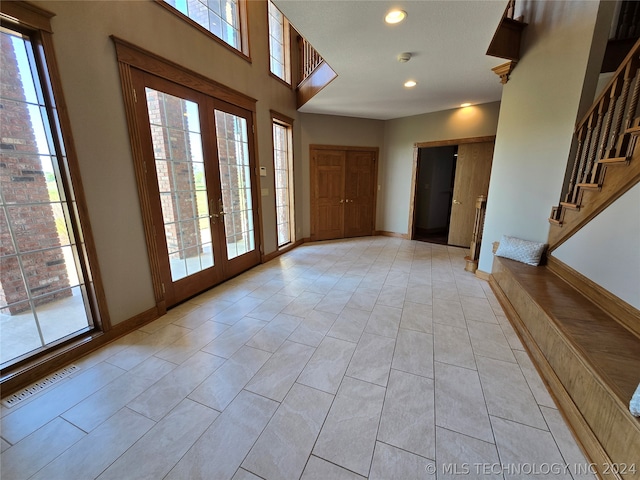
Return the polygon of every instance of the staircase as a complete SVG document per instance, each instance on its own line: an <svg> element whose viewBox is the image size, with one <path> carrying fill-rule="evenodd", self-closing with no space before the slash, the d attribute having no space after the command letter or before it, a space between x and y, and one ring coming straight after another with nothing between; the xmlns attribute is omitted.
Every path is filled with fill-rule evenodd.
<svg viewBox="0 0 640 480"><path fill-rule="evenodd" d="M640 380L640 312L548 253L545 265L535 267L495 256L490 281L491 286L549 389L578 442L600 478L623 480L640 480L640 418L633 417L628 408L631 397ZM639 99L640 93L640 40L633 47L601 95L577 126L575 155L571 159L560 203L552 208L548 242L551 253L640 181L640 148L636 148L640 131Z"/></svg>
<svg viewBox="0 0 640 480"><path fill-rule="evenodd" d="M635 44L604 90L576 128L577 149L561 200L558 205L553 207L549 221L554 226L549 233L549 253L554 250L637 183L640 179L640 149L636 149L637 140L640 133L640 116L637 111L640 92L640 83L638 73L640 65L640 39Z"/></svg>

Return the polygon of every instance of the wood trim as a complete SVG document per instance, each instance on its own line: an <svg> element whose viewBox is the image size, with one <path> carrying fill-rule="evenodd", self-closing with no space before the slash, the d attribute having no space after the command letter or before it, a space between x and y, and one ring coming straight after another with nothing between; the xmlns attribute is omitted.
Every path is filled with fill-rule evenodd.
<svg viewBox="0 0 640 480"><path fill-rule="evenodd" d="M531 360L557 406L578 445L587 459L600 472L604 466L614 464L607 454L566 390L529 331L494 276L490 274L489 283L491 288L503 309L507 318L513 327ZM600 474L599 478L610 478Z"/></svg>
<svg viewBox="0 0 640 480"><path fill-rule="evenodd" d="M111 38L114 43L118 61L157 76L192 89L253 112L256 112L256 99L228 87L196 72L139 47L131 43L112 35Z"/></svg>
<svg viewBox="0 0 640 480"><path fill-rule="evenodd" d="M290 225L289 226L291 238L295 242L296 235L297 223L295 213L295 171L294 150L293 119L274 110L270 110L272 129L274 120L288 127L290 135L287 137L290 157L289 162L289 200ZM275 159L274 154L273 133L271 137L272 163L274 170L273 180L272 184L274 189L274 195L276 191ZM274 211L277 224L277 206L274 200ZM277 234L276 236L276 244L277 242Z"/></svg>
<svg viewBox="0 0 640 480"><path fill-rule="evenodd" d="M532 267L495 256L492 277L506 297L505 312L511 307L517 315L509 317L520 333L524 343L570 423L595 466L601 478L622 478L614 472L605 468L613 462L630 463L637 457L634 447L640 442L640 421L629 413L628 403L637 384L631 373L637 364L634 354L640 344L638 340L596 305L546 267ZM585 303L583 330L578 327L582 324L582 312L576 306ZM633 475L623 475L625 479L638 478ZM593 352L589 345L600 345Z"/></svg>
<svg viewBox="0 0 640 480"><path fill-rule="evenodd" d="M428 142L418 142L414 144L413 164L412 168L411 187L412 194L410 198L409 210L408 233L407 235L409 239L414 239L415 211L415 204L418 188L417 183L419 151L420 148L428 148L480 143L495 142L496 136L471 137L456 139L444 140Z"/></svg>
<svg viewBox="0 0 640 480"><path fill-rule="evenodd" d="M415 236L414 228L415 224L415 208L416 198L418 190L417 180L418 176L418 169L419 147L414 146L413 153L413 160L411 180L411 190L412 194L410 198L409 210L408 223L408 238L412 240Z"/></svg>
<svg viewBox="0 0 640 480"><path fill-rule="evenodd" d="M147 176L145 172L145 160L136 112L136 105L134 82L132 76L131 65L119 61L119 68L123 98L125 105L125 111L132 154L141 213L152 280L152 285L156 307L162 313L166 312L165 294L163 290L161 269L158 262L159 258L151 205L151 201L148 195L149 188L147 182Z"/></svg>
<svg viewBox="0 0 640 480"><path fill-rule="evenodd" d="M49 20L55 14L25 2L0 2L0 11L9 15L24 29L33 33L34 40L41 44L42 50L36 49L36 56L44 56L44 64L38 63L39 74L42 78L43 83L49 83L51 89L44 96L51 95L56 106L56 112L59 131L53 133L55 143L62 142L66 153L66 168L62 168L62 182L69 185L75 199L68 207L78 213L71 212L71 221L82 241L77 244L78 254L82 259L80 263L93 323L93 328L85 334L51 346L48 352L40 353L6 368L1 373L0 383L4 394L33 382L34 376L40 375L41 370L52 371L56 369L56 359L75 346L84 344L92 338L102 336L111 329L108 306L104 292L97 254L84 192L77 154L75 147L68 110L63 93ZM47 105L48 115L52 114L51 106ZM47 71L42 70L46 65Z"/></svg>
<svg viewBox="0 0 640 480"><path fill-rule="evenodd" d="M295 120L275 110L271 109L270 114L271 118L286 124L292 127L294 123Z"/></svg>
<svg viewBox="0 0 640 480"><path fill-rule="evenodd" d="M487 272L477 269L475 272L475 276L480 279L486 281L490 281L491 274Z"/></svg>
<svg viewBox="0 0 640 480"><path fill-rule="evenodd" d="M253 139L253 153L251 150L251 146L249 146L249 156L252 152L254 156L254 168L251 168L251 176L255 182L256 188L255 194L257 197L257 204L258 230L258 239L259 245L256 245L261 258L264 253L264 225L263 220L262 189L262 181L258 171L261 164L259 154L258 138L256 124L257 126L257 115L254 109L250 112L251 116L252 130L251 134Z"/></svg>
<svg viewBox="0 0 640 480"><path fill-rule="evenodd" d="M3 19L12 22L16 22L21 25L44 32L52 33L50 21L56 14L47 10L25 1L11 1L3 0L0 4L0 11L3 15Z"/></svg>
<svg viewBox="0 0 640 480"><path fill-rule="evenodd" d="M581 190L579 200L580 210L563 210L562 226L550 228L548 238L549 252L553 251L565 242L624 194L640 182L640 149L635 149L631 162L626 166L606 167L606 177L600 190Z"/></svg>
<svg viewBox="0 0 640 480"><path fill-rule="evenodd" d="M410 240L409 235L410 234L404 234L395 232L385 231L375 231L374 234L376 236L384 236L389 237L400 238Z"/></svg>
<svg viewBox="0 0 640 480"><path fill-rule="evenodd" d="M8 395L65 366L148 323L158 319L161 315L158 309L154 307L115 325L109 331L90 333L74 341L68 345L40 358L18 372L13 372L1 378L2 396Z"/></svg>
<svg viewBox="0 0 640 480"><path fill-rule="evenodd" d="M493 136L470 137L458 139L442 140L437 141L421 142L414 143L414 147L419 148L427 148L445 146L450 146L471 143L481 143L495 141L496 137L494 134Z"/></svg>
<svg viewBox="0 0 640 480"><path fill-rule="evenodd" d="M550 270L568 283L577 290L615 318L619 323L629 330L637 337L640 338L640 311L613 294L550 254L547 258L547 265Z"/></svg>
<svg viewBox="0 0 640 480"><path fill-rule="evenodd" d="M72 182L72 187L75 198L75 204L78 214L83 241L78 244L79 253L83 254L86 259L85 265L88 270L83 272L88 291L93 300L91 307L94 325L103 330L109 330L111 327L107 301L104 291L99 263L82 181L77 153L75 147L69 114L64 97L51 32L41 32L41 39L45 53L47 66L49 70L48 75L52 91L57 107L57 114L67 156L67 166Z"/></svg>
<svg viewBox="0 0 640 480"><path fill-rule="evenodd" d="M198 23L163 0L154 0L154 2L168 11L172 14L193 27L216 42L216 43L251 63L249 40L249 33L248 18L246 10L247 1L240 0L238 12L240 19L241 50L235 48Z"/></svg>
<svg viewBox="0 0 640 480"><path fill-rule="evenodd" d="M310 144L309 147L310 151L313 150L333 150L356 151L360 151L379 152L379 147L352 146L332 145L326 145Z"/></svg>
<svg viewBox="0 0 640 480"><path fill-rule="evenodd" d="M298 109L306 103L337 77L336 73L324 60L312 73L299 84L296 90L297 94L297 107Z"/></svg>
<svg viewBox="0 0 640 480"><path fill-rule="evenodd" d="M306 239L300 239L277 250L268 254L262 255L262 263L266 263L296 248L304 243L310 240Z"/></svg>

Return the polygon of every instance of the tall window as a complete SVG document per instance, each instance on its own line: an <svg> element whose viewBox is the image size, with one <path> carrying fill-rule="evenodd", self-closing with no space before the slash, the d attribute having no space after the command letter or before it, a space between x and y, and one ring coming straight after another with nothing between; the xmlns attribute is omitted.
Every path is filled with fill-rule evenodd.
<svg viewBox="0 0 640 480"><path fill-rule="evenodd" d="M274 169L276 200L276 215L278 247L282 247L294 241L294 216L293 187L292 150L292 133L291 124L274 117L273 122L274 164Z"/></svg>
<svg viewBox="0 0 640 480"><path fill-rule="evenodd" d="M270 71L275 75L287 83L291 83L290 77L289 58L289 34L288 21L273 3L269 0L268 2L269 20L269 36L270 58Z"/></svg>
<svg viewBox="0 0 640 480"><path fill-rule="evenodd" d="M242 33L242 0L157 0L161 5L170 5L175 12L176 10L233 48L246 54L248 53Z"/></svg>
<svg viewBox="0 0 640 480"><path fill-rule="evenodd" d="M93 322L89 302L88 265L84 263L83 242L69 168L72 159L61 135L57 104L54 99L40 33L3 21L0 33L0 131L1 135L0 154L0 362L3 368L93 328Z"/></svg>

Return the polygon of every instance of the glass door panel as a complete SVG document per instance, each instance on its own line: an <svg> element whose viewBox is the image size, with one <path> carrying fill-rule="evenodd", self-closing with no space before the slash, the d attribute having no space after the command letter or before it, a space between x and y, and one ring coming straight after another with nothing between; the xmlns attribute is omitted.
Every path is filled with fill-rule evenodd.
<svg viewBox="0 0 640 480"><path fill-rule="evenodd" d="M230 260L255 250L255 232L248 131L247 130L247 120L243 117L215 109L215 118L222 197L219 201L219 212L224 215L225 237L227 253L227 259Z"/></svg>
<svg viewBox="0 0 640 480"><path fill-rule="evenodd" d="M145 89L158 188L171 276L173 282L194 274L214 266L214 252L209 213L209 204L206 183L199 108L197 103L147 87Z"/></svg>
<svg viewBox="0 0 640 480"><path fill-rule="evenodd" d="M250 189L256 180L250 162L253 146L251 112L219 101L204 93L135 69L133 75L135 90L144 93L145 101L135 104L142 163L136 173L143 175L142 185L148 207L145 230L150 251L157 298L162 300L167 309L259 263L260 255L256 240L254 194ZM224 105L224 110L215 108Z"/></svg>

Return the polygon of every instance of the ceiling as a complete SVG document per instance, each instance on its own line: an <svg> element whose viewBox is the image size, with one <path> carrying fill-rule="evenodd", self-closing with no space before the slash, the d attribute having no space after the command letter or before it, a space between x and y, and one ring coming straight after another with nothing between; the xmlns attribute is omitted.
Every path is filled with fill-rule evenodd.
<svg viewBox="0 0 640 480"><path fill-rule="evenodd" d="M273 0L290 22L314 47L339 76L302 107L301 112L327 114L385 120L456 108L463 103L481 104L500 100L502 88L498 77L491 69L507 60L486 56L486 52L506 6L508 0L397 0ZM384 15L393 8L399 8L407 12L407 18L399 24L389 25L384 22ZM396 56L403 52L411 52L412 58L408 63L399 63ZM410 78L418 84L410 89L402 85Z"/></svg>

